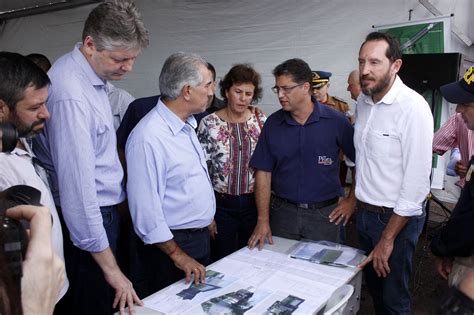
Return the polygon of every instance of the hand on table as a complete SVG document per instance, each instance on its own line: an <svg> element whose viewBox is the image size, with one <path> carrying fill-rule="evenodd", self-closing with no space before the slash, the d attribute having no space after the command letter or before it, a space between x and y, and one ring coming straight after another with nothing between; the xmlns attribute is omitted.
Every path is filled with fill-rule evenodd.
<svg viewBox="0 0 474 315"><path fill-rule="evenodd" d="M128 307L130 314L135 314L134 303L136 303L141 306L143 306L143 302L139 298L136 293L130 280L117 268L113 272L106 274L105 272L104 275L106 280L112 287L115 291L115 297L113 303L113 309L119 304L119 309L120 315L125 315L125 309L128 305Z"/></svg>
<svg viewBox="0 0 474 315"><path fill-rule="evenodd" d="M171 256L174 262L177 267L185 272L185 282L187 283L191 282L192 274L194 274L194 283L196 284L205 283L206 272L205 267L181 250L179 250Z"/></svg>
<svg viewBox="0 0 474 315"><path fill-rule="evenodd" d="M258 249L261 250L265 244L265 240L268 240L269 244L273 244L271 229L269 223L257 223L257 224L248 242L248 247L251 249L258 245Z"/></svg>

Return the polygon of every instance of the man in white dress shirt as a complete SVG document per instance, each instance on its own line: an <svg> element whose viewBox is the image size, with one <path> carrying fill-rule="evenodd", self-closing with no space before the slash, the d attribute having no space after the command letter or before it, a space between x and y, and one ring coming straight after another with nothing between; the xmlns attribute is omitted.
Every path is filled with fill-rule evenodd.
<svg viewBox="0 0 474 315"><path fill-rule="evenodd" d="M359 266L363 268L368 287L373 299L376 314L411 314L409 286L413 254L425 220L424 203L430 189L429 179L431 168L433 129L433 120L429 106L423 97L403 84L397 74L402 65L402 56L398 41L390 35L385 33L373 32L368 35L359 52L359 63L360 81L363 94L358 97L354 141L356 152L356 192L358 213L357 226L361 248L366 251L368 258Z"/></svg>

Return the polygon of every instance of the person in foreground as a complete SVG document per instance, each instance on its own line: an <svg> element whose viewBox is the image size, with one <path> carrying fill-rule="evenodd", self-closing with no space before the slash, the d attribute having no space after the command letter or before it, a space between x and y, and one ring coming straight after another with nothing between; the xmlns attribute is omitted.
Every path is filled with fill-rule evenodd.
<svg viewBox="0 0 474 315"><path fill-rule="evenodd" d="M459 315L474 314L474 271L471 271L463 278L456 288L456 286L451 287L446 296L442 300L437 311L437 315Z"/></svg>
<svg viewBox="0 0 474 315"><path fill-rule="evenodd" d="M402 55L398 41L388 33L374 32L368 35L360 48L358 58L361 88L363 93L358 97L354 141L356 149L356 166L357 228L360 246L368 254L368 258L358 266L364 269L365 277L377 314L411 314L409 283L412 266L412 257L425 220L424 205L430 189L431 151L433 132L433 120L429 106L423 97L403 84L397 74L402 65Z"/></svg>
<svg viewBox="0 0 474 315"><path fill-rule="evenodd" d="M436 263L438 272L443 278L448 279L449 286L457 286L466 275L474 270L474 235L473 231L474 221L474 155L472 155L468 164L465 179L465 184L463 188L459 199L447 223L441 229L439 233L433 239L431 243L431 249L434 255L437 256ZM460 81L448 84L441 87L441 92L444 98L451 103L457 104L456 111L470 130L474 130L474 67L469 68Z"/></svg>
<svg viewBox="0 0 474 315"><path fill-rule="evenodd" d="M14 185L27 185L36 189L41 192L40 203L50 210L52 222L52 236L53 246L57 255L64 261L63 246L63 235L60 221L50 188L46 172L32 151L31 142L43 130L44 124L50 116L46 106L50 81L46 73L35 64L20 54L8 52L0 52L0 122L13 125L18 132L18 138L14 149L10 152L0 152L0 191L4 191ZM66 276L64 284L57 298L57 302L63 297L68 289L69 283Z"/></svg>
<svg viewBox="0 0 474 315"><path fill-rule="evenodd" d="M4 268L6 264L5 257L0 254L0 262L2 274L0 277L0 314L22 314L26 315L43 314L47 315L52 314L56 303L58 294L63 286L65 278L65 270L64 263L55 252L52 243L52 223L50 211L45 207L26 205L19 205L6 210L6 216L12 219L29 221L29 229L30 229L28 246L22 268L21 289L21 297L13 295L11 291L16 291L15 285L8 281L8 271ZM0 238L3 242L3 229L0 234Z"/></svg>

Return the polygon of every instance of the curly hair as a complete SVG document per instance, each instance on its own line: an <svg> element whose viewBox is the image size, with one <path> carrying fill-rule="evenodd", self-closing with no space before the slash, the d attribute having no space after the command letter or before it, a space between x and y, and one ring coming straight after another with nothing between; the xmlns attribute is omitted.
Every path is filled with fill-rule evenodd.
<svg viewBox="0 0 474 315"><path fill-rule="evenodd" d="M235 84L250 83L254 85L254 94L252 100L252 104L257 103L262 97L261 77L259 73L249 64L235 64L229 71L225 76L223 80L220 81L220 89L221 95L227 104L226 90L227 91Z"/></svg>

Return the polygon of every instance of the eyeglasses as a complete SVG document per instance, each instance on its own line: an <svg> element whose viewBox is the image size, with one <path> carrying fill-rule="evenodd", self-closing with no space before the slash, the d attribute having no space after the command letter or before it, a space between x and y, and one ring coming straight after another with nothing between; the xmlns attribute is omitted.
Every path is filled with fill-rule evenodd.
<svg viewBox="0 0 474 315"><path fill-rule="evenodd" d="M305 81L304 83L298 84L294 86L290 87L281 87L275 86L270 89L276 94L278 94L281 90L284 94L288 94L292 90L297 87L305 84Z"/></svg>

